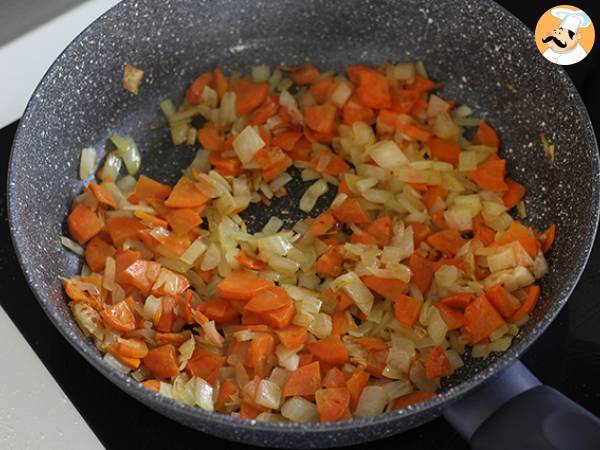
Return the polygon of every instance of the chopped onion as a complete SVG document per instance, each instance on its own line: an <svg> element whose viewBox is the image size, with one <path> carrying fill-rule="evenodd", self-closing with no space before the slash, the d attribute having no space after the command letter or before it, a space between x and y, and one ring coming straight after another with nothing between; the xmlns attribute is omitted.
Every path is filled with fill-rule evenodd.
<svg viewBox="0 0 600 450"><path fill-rule="evenodd" d="M79 173L80 179L84 180L91 176L95 172L96 166L96 152L94 148L88 147L89 148L84 148L81 152Z"/></svg>
<svg viewBox="0 0 600 450"><path fill-rule="evenodd" d="M298 368L299 364L299 359L298 352L301 348L295 349L289 349L279 344L276 348L275 353L278 359L278 364L282 367L290 371L294 371Z"/></svg>
<svg viewBox="0 0 600 450"><path fill-rule="evenodd" d="M477 152L471 151L461 151L459 157L459 161L458 170L464 172L468 172L476 170L478 163L477 156Z"/></svg>
<svg viewBox="0 0 600 450"><path fill-rule="evenodd" d="M291 397L281 407L281 414L286 418L293 422L300 423L310 423L319 421L319 415L315 404L301 397Z"/></svg>
<svg viewBox="0 0 600 450"><path fill-rule="evenodd" d="M116 265L115 260L112 256L108 256L105 261L105 267L103 277L102 287L107 290L112 292L115 282L115 277Z"/></svg>
<svg viewBox="0 0 600 450"><path fill-rule="evenodd" d="M391 401L397 398L412 393L413 389L410 381L405 379L386 383L380 386L385 390L389 401Z"/></svg>
<svg viewBox="0 0 600 450"><path fill-rule="evenodd" d="M512 248L509 247L495 254L487 256L487 260L490 272L496 272L505 269L511 268L516 266L515 256Z"/></svg>
<svg viewBox="0 0 600 450"><path fill-rule="evenodd" d="M104 323L99 313L87 303L83 302L78 302L74 303L72 301L69 305L75 319L80 328L86 336L93 336L96 340L101 341L104 339L105 330L103 324Z"/></svg>
<svg viewBox="0 0 600 450"><path fill-rule="evenodd" d="M258 384L258 386L255 399L256 403L264 407L273 409L277 409L280 404L282 394L281 389L277 384L267 379L262 379Z"/></svg>
<svg viewBox="0 0 600 450"><path fill-rule="evenodd" d="M284 274L293 274L297 272L300 268L300 264L297 262L285 257L277 255L272 255L268 260L268 265L276 272Z"/></svg>
<svg viewBox="0 0 600 450"><path fill-rule="evenodd" d="M457 280L459 275L459 271L457 267L452 265L445 265L436 271L434 275L436 284L441 287L449 287L453 285Z"/></svg>
<svg viewBox="0 0 600 450"><path fill-rule="evenodd" d="M280 230L284 223L281 219L275 216L272 216L262 229L262 233L266 235L271 235L276 233Z"/></svg>
<svg viewBox="0 0 600 450"><path fill-rule="evenodd" d="M337 289L342 289L353 301L358 308L366 315L368 315L373 305L374 298L372 293L364 284L360 278L354 272L350 271L345 274L340 276L333 281Z"/></svg>
<svg viewBox="0 0 600 450"><path fill-rule="evenodd" d="M548 264L542 251L538 251L537 255L533 262L532 271L536 279L540 279L546 274L548 273L549 269Z"/></svg>
<svg viewBox="0 0 600 450"><path fill-rule="evenodd" d="M74 253L80 256L84 256L85 252L84 248L69 238L65 236L61 236L60 239L62 245L66 248L70 250Z"/></svg>
<svg viewBox="0 0 600 450"><path fill-rule="evenodd" d="M117 370L123 373L129 373L132 369L128 366L122 363L109 353L105 353L103 360L112 367Z"/></svg>
<svg viewBox="0 0 600 450"><path fill-rule="evenodd" d="M211 321L201 324L201 327L204 332L206 337L209 342L218 347L222 347L224 340L223 336L217 331L214 321Z"/></svg>
<svg viewBox="0 0 600 450"><path fill-rule="evenodd" d="M99 174L101 179L104 181L112 180L113 181L118 178L120 169L122 165L122 160L118 157L116 152L110 152L106 157L103 167Z"/></svg>
<svg viewBox="0 0 600 450"><path fill-rule="evenodd" d="M174 104L171 99L167 99L162 101L159 105L162 112L168 120L175 114L176 110L176 108Z"/></svg>
<svg viewBox="0 0 600 450"><path fill-rule="evenodd" d="M435 135L443 139L456 139L460 134L461 136L463 130L452 120L452 118L448 112L445 111L438 114L435 119L433 124L432 129Z"/></svg>
<svg viewBox="0 0 600 450"><path fill-rule="evenodd" d="M321 312L316 315L314 319L311 323L308 328L311 333L320 339L324 339L332 333L332 317L328 314Z"/></svg>
<svg viewBox="0 0 600 450"><path fill-rule="evenodd" d="M299 209L307 213L311 211L315 207L316 203L320 196L325 194L328 190L328 185L326 181L322 179L319 179L309 187L301 197L299 205Z"/></svg>
<svg viewBox="0 0 600 450"><path fill-rule="evenodd" d="M244 165L250 162L258 151L265 146L265 142L264 142L255 128L251 126L247 126L236 138L233 143L233 147L236 154L242 163Z"/></svg>
<svg viewBox="0 0 600 450"><path fill-rule="evenodd" d="M237 119L236 112L236 96L235 92L228 91L223 94L218 114L218 121L220 125L224 126L228 124L232 124Z"/></svg>
<svg viewBox="0 0 600 450"><path fill-rule="evenodd" d="M465 206L453 206L444 212L444 218L449 228L460 231L471 230L472 228L472 213L471 209Z"/></svg>
<svg viewBox="0 0 600 450"><path fill-rule="evenodd" d="M203 379L199 377L194 377L195 383L194 395L195 397L195 403L201 408L212 413L214 410L213 391L213 387Z"/></svg>
<svg viewBox="0 0 600 450"><path fill-rule="evenodd" d="M393 169L397 167L406 165L409 161L394 141L387 140L383 140L373 145L367 146L366 150L377 165L386 169Z"/></svg>
<svg viewBox="0 0 600 450"><path fill-rule="evenodd" d="M352 94L352 90L346 82L340 82L336 87L331 95L331 99L332 103L340 109L342 109L345 104Z"/></svg>
<svg viewBox="0 0 600 450"><path fill-rule="evenodd" d="M271 76L271 71L269 66L265 65L260 65L251 67L251 75L254 81L258 83L264 83L268 82Z"/></svg>
<svg viewBox="0 0 600 450"><path fill-rule="evenodd" d="M202 271L206 271L211 270L218 266L221 260L221 253L219 249L215 243L211 243L207 250L204 252L201 263L200 268Z"/></svg>
<svg viewBox="0 0 600 450"><path fill-rule="evenodd" d="M198 237L185 251L180 258L181 261L191 266L194 265L195 261L206 251L208 247L205 243L203 237Z"/></svg>
<svg viewBox="0 0 600 450"><path fill-rule="evenodd" d="M382 413L389 400L386 390L382 386L368 385L363 390L359 399L354 415L356 417L362 417L373 416Z"/></svg>
<svg viewBox="0 0 600 450"><path fill-rule="evenodd" d="M391 74L392 78L405 81L410 82L414 80L415 74L415 64L411 63L400 63L392 66Z"/></svg>

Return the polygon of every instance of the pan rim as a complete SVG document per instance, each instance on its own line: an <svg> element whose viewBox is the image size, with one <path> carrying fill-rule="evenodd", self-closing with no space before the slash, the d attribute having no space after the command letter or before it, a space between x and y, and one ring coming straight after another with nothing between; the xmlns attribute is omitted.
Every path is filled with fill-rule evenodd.
<svg viewBox="0 0 600 450"><path fill-rule="evenodd" d="M160 413L173 417L184 415L186 425L196 421L201 421L250 430L266 432L312 434L338 432L367 428L412 417L414 427L440 415L444 404L460 398L511 364L527 350L554 320L567 301L577 284L589 260L600 217L600 191L598 183L593 184L596 200L592 210L593 217L586 228L587 246L572 273L569 283L565 285L559 295L558 307L544 317L527 338L522 340L497 357L491 364L468 379L426 401L398 411L385 413L370 417L330 423L309 424L264 422L244 419L216 413L211 413L173 400L144 388L128 375L117 372L104 361L99 352L90 350L82 339L66 327L57 311L51 307L48 298L36 289L35 275L27 269L26 245L22 240L17 209L18 198L11 187L14 183L19 153L26 151L23 142L26 138L28 117L35 106L35 100L48 78L66 57L66 53L95 25L110 18L124 8L129 8L134 1L126 0L112 7L83 30L61 53L49 68L34 91L20 120L10 154L7 182L7 206L11 238L19 264L36 299L48 317L64 338L95 368L120 389ZM573 94L572 98L581 115L582 123L593 151L592 162L592 177L597 179L600 172L600 160L597 142L588 111L572 81L563 67L556 67L560 82ZM523 22L503 7L491 0L481 0L491 9L497 10L508 19L516 22L521 31L532 37L532 33ZM414 420L421 415L421 420Z"/></svg>

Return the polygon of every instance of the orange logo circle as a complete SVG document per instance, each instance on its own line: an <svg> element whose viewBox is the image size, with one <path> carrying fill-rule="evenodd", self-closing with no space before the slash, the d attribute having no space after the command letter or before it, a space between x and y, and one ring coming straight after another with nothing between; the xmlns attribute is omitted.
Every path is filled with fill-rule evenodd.
<svg viewBox="0 0 600 450"><path fill-rule="evenodd" d="M592 49L595 38L595 30L591 19L584 11L577 7L569 5L559 5L548 10L543 14L536 25L535 34L535 39L538 49L543 56L551 62L560 65L571 65L583 60Z"/></svg>

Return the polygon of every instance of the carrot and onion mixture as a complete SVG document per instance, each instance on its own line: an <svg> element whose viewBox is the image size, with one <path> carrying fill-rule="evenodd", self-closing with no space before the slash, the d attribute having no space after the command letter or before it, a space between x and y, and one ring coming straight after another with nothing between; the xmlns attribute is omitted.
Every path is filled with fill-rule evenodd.
<svg viewBox="0 0 600 450"><path fill-rule="evenodd" d="M541 293L537 282L548 270L545 256L556 235L554 224L540 234L510 215L525 197L525 186L506 176L506 161L499 156L500 139L491 124L471 117L472 110L432 93L439 85L428 78L421 63L348 67L344 74L324 73L309 63L297 68L256 66L248 76L216 70L200 74L189 86L183 106L177 108L169 99L161 103L174 143L201 146L191 165L173 186L136 173L140 166L139 151L131 139L113 135L114 149L97 172L92 149L82 157L82 175L89 175L86 189L74 202L62 243L85 258L82 274L63 281L71 310L84 333L91 337L107 362L156 392L205 410L268 421L325 422L370 416L433 398L443 379L462 367L464 354L482 358L507 349L533 310ZM285 197L292 165L300 170L302 179L311 183L296 207L311 214L319 198L330 189L338 193L327 209L283 230L283 220L273 216L260 232L250 233L242 217L249 204ZM118 179L123 165L129 174Z"/></svg>

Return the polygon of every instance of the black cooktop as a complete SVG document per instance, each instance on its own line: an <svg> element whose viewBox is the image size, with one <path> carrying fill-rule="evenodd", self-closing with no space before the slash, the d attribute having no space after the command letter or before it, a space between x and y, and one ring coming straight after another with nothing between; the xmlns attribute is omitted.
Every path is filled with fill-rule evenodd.
<svg viewBox="0 0 600 450"><path fill-rule="evenodd" d="M241 449L249 446L221 440L192 430L154 412L126 395L102 376L74 350L52 325L36 302L20 270L9 236L6 206L6 175L10 149L16 128L16 122L0 131L0 237L0 286L4 287L4 294L0 299L0 303L42 361L103 444L109 449L128 448L184 448ZM523 358L524 363L545 383L558 389L594 413L600 416L600 311L600 238L596 240L588 266L569 301L556 320ZM371 449L403 448L466 449L467 445L445 421L440 418L403 434L362 446ZM566 69L582 95L594 123L596 134L600 135L600 42L584 61ZM547 1L511 2L499 2L524 21L531 29L544 11L555 5ZM570 2L582 8L600 25L600 4L591 2Z"/></svg>

